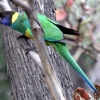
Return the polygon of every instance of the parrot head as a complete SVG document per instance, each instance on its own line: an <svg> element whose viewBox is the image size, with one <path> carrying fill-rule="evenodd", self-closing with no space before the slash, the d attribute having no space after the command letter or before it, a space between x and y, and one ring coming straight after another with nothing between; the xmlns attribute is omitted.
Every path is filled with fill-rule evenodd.
<svg viewBox="0 0 100 100"><path fill-rule="evenodd" d="M9 26L12 24L12 20L14 15L15 15L15 12L13 11L3 11L5 12L0 12L0 24L6 25Z"/></svg>

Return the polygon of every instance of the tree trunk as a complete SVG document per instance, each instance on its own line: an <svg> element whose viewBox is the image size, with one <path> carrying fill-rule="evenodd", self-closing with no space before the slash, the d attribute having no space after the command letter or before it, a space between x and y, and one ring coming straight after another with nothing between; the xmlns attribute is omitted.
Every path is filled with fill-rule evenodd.
<svg viewBox="0 0 100 100"><path fill-rule="evenodd" d="M4 44L5 53L6 57L7 70L8 74L12 89L12 94L13 100L52 100L53 98L41 73L41 71L37 65L30 59L30 57L25 55L25 53L20 46L16 38L18 36L17 32L11 30L10 28L3 26L2 35L3 40ZM52 47L50 49L48 46L48 50L53 63L56 67L54 68L60 81L63 88L63 91L65 95L67 98L67 100L71 100L72 98L73 87L70 75L68 66L66 62L56 53ZM54 13L55 9L53 1L51 0L34 0L35 4L35 9L39 11L40 13L39 4L41 4L42 12L40 12L44 14L48 17L54 20L55 19L55 15ZM18 8L11 4L12 6L15 10L20 8ZM37 2L35 1L41 1L41 2L37 4Z"/></svg>

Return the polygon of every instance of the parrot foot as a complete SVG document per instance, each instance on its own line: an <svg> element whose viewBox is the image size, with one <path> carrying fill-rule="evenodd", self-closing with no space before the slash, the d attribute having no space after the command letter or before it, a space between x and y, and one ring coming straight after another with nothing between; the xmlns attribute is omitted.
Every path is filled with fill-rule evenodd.
<svg viewBox="0 0 100 100"><path fill-rule="evenodd" d="M27 40L30 39L24 35L21 35L16 38L18 39L23 38Z"/></svg>
<svg viewBox="0 0 100 100"><path fill-rule="evenodd" d="M36 47L31 47L33 48L27 48L26 50L26 54L25 52L26 56L30 51L35 51L37 54L38 52L36 50Z"/></svg>
<svg viewBox="0 0 100 100"><path fill-rule="evenodd" d="M26 49L26 54L25 52L26 56L30 51L36 51L34 52L38 53L35 46L31 47ZM26 40L30 39L24 35L20 35L17 39L21 39L22 38Z"/></svg>

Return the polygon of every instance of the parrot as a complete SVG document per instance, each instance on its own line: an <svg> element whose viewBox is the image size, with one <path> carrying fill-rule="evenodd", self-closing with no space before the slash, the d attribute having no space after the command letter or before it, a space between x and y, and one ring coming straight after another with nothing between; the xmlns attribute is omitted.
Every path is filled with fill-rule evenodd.
<svg viewBox="0 0 100 100"><path fill-rule="evenodd" d="M98 92L94 85L83 71L74 59L70 53L68 49L68 43L67 43L68 41L75 42L74 40L66 36L68 35L72 35L79 36L79 35L78 31L68 28L66 28L58 23L59 22L56 22L52 20L44 15L38 13L37 16L39 22L42 28L44 33L43 32L43 37L45 41L47 46L50 45L52 45L57 52L63 57L61 58L64 58L70 65L79 75L87 84L93 91L97 93ZM24 13L20 13L15 11L2 11L4 12L0 12L0 24L2 24L10 27L15 30L19 32L26 37L30 39L34 40L34 36L33 36L30 24L27 16L25 12Z"/></svg>

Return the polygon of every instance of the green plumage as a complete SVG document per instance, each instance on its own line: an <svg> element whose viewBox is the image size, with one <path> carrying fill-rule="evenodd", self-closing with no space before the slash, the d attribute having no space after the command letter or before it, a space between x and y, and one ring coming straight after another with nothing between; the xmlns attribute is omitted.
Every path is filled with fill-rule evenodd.
<svg viewBox="0 0 100 100"><path fill-rule="evenodd" d="M43 36L46 41L47 44L52 45L59 54L69 63L72 67L83 79L96 93L97 91L95 87L89 79L82 70L76 62L71 55L68 50L65 42L69 40L65 40L68 39L64 34L77 35L78 35L77 31L75 31L71 29L65 28L57 23L58 22L55 22L43 15L39 14L38 15L38 19L44 31L44 32ZM28 19L25 13L24 14L20 14L19 12L19 15L17 19L16 19L14 23L11 23L11 25L8 25L8 22L7 25L20 32L24 35L30 38L33 38L32 32L30 26ZM2 19L2 24L5 24L7 22L3 23L6 20ZM10 20L11 22L11 19Z"/></svg>

